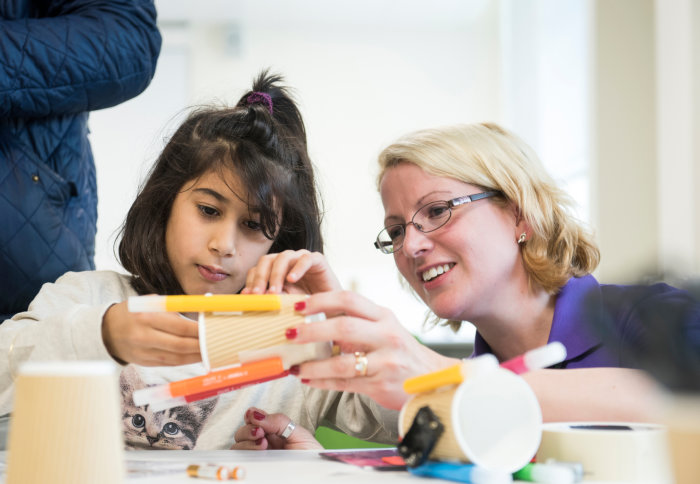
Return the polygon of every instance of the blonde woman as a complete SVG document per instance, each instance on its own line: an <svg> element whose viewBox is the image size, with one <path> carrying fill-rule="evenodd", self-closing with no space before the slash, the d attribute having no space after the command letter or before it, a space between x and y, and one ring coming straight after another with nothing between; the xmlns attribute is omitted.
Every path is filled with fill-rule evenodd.
<svg viewBox="0 0 700 484"><path fill-rule="evenodd" d="M654 384L615 348L605 344L592 326L596 317L612 320L618 344L637 341L646 335L642 315L647 305L672 303L690 296L663 283L645 288L599 284L591 274L599 262L599 251L588 229L571 214L571 200L552 180L531 148L513 134L494 124L472 124L420 131L399 139L380 153L378 184L385 212L384 226L373 245L393 257L399 271L436 317L457 330L464 320L473 323L477 330L473 356L489 352L504 361L552 341L560 341L567 348L567 359L555 368L533 371L523 375L539 399L545 420L614 420L639 421L655 418L648 396L654 394ZM248 274L245 292L303 291L316 294L297 307L303 315L324 311L330 318L326 322L301 326L288 332L288 339L299 342L334 340L345 353L325 361L307 362L292 370L306 383L315 387L365 393L387 408L399 409L409 396L402 389L403 380L456 363L420 344L403 328L392 312L357 294L342 291L322 255L304 250L266 255ZM245 428L238 435L245 438Z"/></svg>

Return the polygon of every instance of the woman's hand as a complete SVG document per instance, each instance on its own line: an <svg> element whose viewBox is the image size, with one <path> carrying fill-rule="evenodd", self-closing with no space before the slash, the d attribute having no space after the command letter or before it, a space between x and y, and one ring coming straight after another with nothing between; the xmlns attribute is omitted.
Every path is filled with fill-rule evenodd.
<svg viewBox="0 0 700 484"><path fill-rule="evenodd" d="M171 366L189 364L201 361L198 336L198 324L175 313L133 313L128 311L126 301L110 306L104 315L102 325L102 336L106 347L111 356L121 362L134 363L145 366Z"/></svg>
<svg viewBox="0 0 700 484"><path fill-rule="evenodd" d="M291 421L289 417L281 413L267 414L263 411L252 406L245 414L245 425L238 429L234 436L236 443L230 448L238 450L298 449L324 449L309 431L300 426L296 426L286 438L281 436Z"/></svg>
<svg viewBox="0 0 700 484"><path fill-rule="evenodd" d="M289 250L276 254L268 254L262 257L255 266L248 271L245 288L240 292L244 294L281 293L281 292L311 294L328 291L340 290L341 286L322 253L305 250Z"/></svg>
<svg viewBox="0 0 700 484"><path fill-rule="evenodd" d="M400 324L392 312L353 292L344 291L316 294L305 300L305 308L299 312L305 315L325 312L327 321L298 325L295 331L287 331L287 337L296 343L331 341L340 346L341 355L324 360L311 361L292 367L291 372L310 385L319 388L339 390L366 394L383 406L392 409L400 409L410 396L403 391L403 382L408 378L438 370L460 362L436 353L420 343ZM362 375L362 352L366 356L365 374ZM359 358L354 352L360 352Z"/></svg>

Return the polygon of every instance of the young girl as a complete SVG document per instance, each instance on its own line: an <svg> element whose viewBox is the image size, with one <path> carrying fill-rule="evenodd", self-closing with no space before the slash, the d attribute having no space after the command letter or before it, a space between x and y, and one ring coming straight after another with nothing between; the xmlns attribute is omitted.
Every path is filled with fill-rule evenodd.
<svg viewBox="0 0 700 484"><path fill-rule="evenodd" d="M28 360L86 360L113 359L123 365L120 378L123 401L123 427L127 448L218 449L232 446L234 430L242 425L245 410L252 405L274 410L283 408L297 424L312 432L323 421L347 433L370 440L392 442L396 439L395 415L367 399L353 395L315 390L300 384L296 378L285 378L161 412L133 405L133 390L202 374L196 323L176 313L128 313L126 298L139 294L174 294L237 293L243 288L248 270L266 253L295 249L321 251L320 217L311 162L307 154L305 129L299 110L280 83L281 78L263 73L233 108L209 108L193 111L170 139L126 217L118 257L131 276L105 271L64 274L56 283L45 285L26 311L0 325L0 353L8 355L8 364L0 369L0 415L12 411L13 379L19 364Z"/></svg>

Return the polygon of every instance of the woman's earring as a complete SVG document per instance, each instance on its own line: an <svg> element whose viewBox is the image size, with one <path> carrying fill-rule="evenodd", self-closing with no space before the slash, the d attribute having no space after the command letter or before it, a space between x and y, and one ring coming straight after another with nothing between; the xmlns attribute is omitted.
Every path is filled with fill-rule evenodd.
<svg viewBox="0 0 700 484"><path fill-rule="evenodd" d="M519 237L517 241L518 244L522 244L526 239L526 233L522 233Z"/></svg>

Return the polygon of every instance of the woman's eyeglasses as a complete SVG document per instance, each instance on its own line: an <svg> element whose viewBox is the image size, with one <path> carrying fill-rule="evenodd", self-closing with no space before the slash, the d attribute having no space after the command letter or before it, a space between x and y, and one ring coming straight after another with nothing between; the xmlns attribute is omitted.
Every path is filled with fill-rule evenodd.
<svg viewBox="0 0 700 484"><path fill-rule="evenodd" d="M386 254L390 254L398 250L402 247L404 241L406 228L407 224L412 224L418 230L423 233L428 233L436 230L443 226L450 220L453 208L468 203L498 195L500 191L487 191L480 193L460 197L447 201L438 201L427 204L417 210L413 216L410 222L403 224L395 224L388 226L381 230L376 239L374 246L382 252Z"/></svg>

